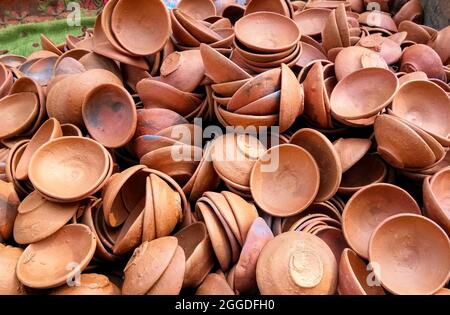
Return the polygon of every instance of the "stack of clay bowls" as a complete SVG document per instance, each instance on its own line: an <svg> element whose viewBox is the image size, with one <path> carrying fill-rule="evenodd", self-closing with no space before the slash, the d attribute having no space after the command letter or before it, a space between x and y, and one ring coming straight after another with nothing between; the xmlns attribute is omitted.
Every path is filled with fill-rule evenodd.
<svg viewBox="0 0 450 315"><path fill-rule="evenodd" d="M449 194L449 186L450 168L448 167L439 171L432 176L425 178L423 182L423 191L424 211L426 215L440 225L445 230L448 235L450 234L450 217L448 213L449 206L448 202Z"/></svg>
<svg viewBox="0 0 450 315"><path fill-rule="evenodd" d="M283 63L291 67L297 62L300 57L302 47L299 42L301 35L301 30L294 21L289 18L276 13L264 11L259 11L244 16L235 25L234 58L238 58L242 60L244 67L256 73L261 73L273 68L277 68ZM255 23L258 23L258 28L254 27Z"/></svg>
<svg viewBox="0 0 450 315"><path fill-rule="evenodd" d="M206 44L222 53L230 54L234 36L234 30L231 21L227 18L216 15L216 9L213 1L180 1L176 9L170 10L170 16L172 24L172 41L179 51L197 49L201 43ZM208 6L207 11L200 12L200 9L204 8L206 2Z"/></svg>

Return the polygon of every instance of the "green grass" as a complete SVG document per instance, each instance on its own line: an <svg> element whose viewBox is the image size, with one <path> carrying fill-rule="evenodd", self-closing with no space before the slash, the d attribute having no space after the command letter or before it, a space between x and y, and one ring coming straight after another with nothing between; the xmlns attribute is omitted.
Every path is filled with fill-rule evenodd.
<svg viewBox="0 0 450 315"><path fill-rule="evenodd" d="M81 20L81 26L74 26L72 27L68 25L66 19L37 23L22 24L9 26L0 30L0 50L7 50L12 54L27 56L33 52L41 49L40 44L40 34L43 33L56 44L63 43L67 34L80 35L82 32L82 27L92 27L95 21L95 17L83 17ZM36 43L40 45L37 47L32 47Z"/></svg>

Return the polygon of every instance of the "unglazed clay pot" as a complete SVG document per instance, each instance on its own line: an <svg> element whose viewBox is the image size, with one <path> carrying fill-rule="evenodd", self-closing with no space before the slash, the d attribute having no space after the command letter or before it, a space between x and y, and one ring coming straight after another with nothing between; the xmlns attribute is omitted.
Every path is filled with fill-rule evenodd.
<svg viewBox="0 0 450 315"><path fill-rule="evenodd" d="M450 275L450 240L443 230L434 222L422 216L411 214L399 214L383 221L375 230L370 241L369 254L371 264L378 264L379 268L374 269L375 274L387 290L394 294L433 294L444 286ZM390 233L395 229L395 237ZM437 264L441 268L434 268ZM398 278L402 274L402 281Z"/></svg>
<svg viewBox="0 0 450 315"><path fill-rule="evenodd" d="M422 71L426 73L429 78L435 78L446 81L446 77L440 57L433 49L426 45L421 44L417 44L409 47L404 50L402 57L400 70L409 73L409 72Z"/></svg>
<svg viewBox="0 0 450 315"><path fill-rule="evenodd" d="M39 107L37 95L31 92L23 92L10 95L3 98L0 102L0 113L4 118L4 122L1 126L0 131L0 137L1 139L14 136L18 136L31 127L38 113Z"/></svg>
<svg viewBox="0 0 450 315"><path fill-rule="evenodd" d="M358 70L363 68L367 68L367 64L363 63L369 58L377 58L373 55L380 57L378 53L374 52L369 49L363 47L355 46L345 48L338 53L335 60L335 65L336 77L338 81L342 80L344 78L348 75ZM387 65L382 58L378 67L387 69Z"/></svg>
<svg viewBox="0 0 450 315"><path fill-rule="evenodd" d="M290 231L279 235L272 240L268 242L261 252L258 260L256 272L258 287L262 295L278 294L301 295L308 294L334 294L337 284L338 269L336 261L333 254L327 245L320 239L316 236L301 232Z"/></svg>
<svg viewBox="0 0 450 315"><path fill-rule="evenodd" d="M65 283L68 279L72 279L75 274L83 270L89 263L94 254L96 245L95 237L87 226L80 224L71 224L62 228L51 236L27 247L19 259L17 269L17 276L20 281L28 287L40 289L56 287Z"/></svg>
<svg viewBox="0 0 450 315"><path fill-rule="evenodd" d="M7 246L2 245L4 244L0 244L0 282L1 280L0 293L2 295L20 295L25 293L23 286L19 281L16 274L17 263L19 259L23 252L22 248Z"/></svg>
<svg viewBox="0 0 450 315"><path fill-rule="evenodd" d="M12 236L14 221L16 217L17 213L17 209L20 202L16 192L12 183L8 183L0 179L0 196L1 200L0 215L1 219L0 224L0 239L2 242L8 240Z"/></svg>
<svg viewBox="0 0 450 315"><path fill-rule="evenodd" d="M18 214L15 220L14 227L14 240L19 244L28 244L37 242L53 234L65 225L76 213L80 206L80 202L61 204L63 203L57 203L46 200L39 192L34 191L25 198L18 207ZM42 220L42 218L51 218L51 220Z"/></svg>
<svg viewBox="0 0 450 315"><path fill-rule="evenodd" d="M450 172L450 168L447 167L436 173L430 178L425 178L423 182L423 192L424 206L427 217L428 216L441 226L449 235L450 233L450 220L448 199L449 189L448 190Z"/></svg>
<svg viewBox="0 0 450 315"><path fill-rule="evenodd" d="M349 27L347 21L347 15L345 9L344 3L340 2L336 9L329 14L324 27L322 31L322 44L325 51L327 52L334 48L342 47L346 47L350 46L350 34Z"/></svg>
<svg viewBox="0 0 450 315"><path fill-rule="evenodd" d="M215 4L213 0L182 0L178 2L177 7L180 10L190 15L195 19L202 20L208 17L217 15Z"/></svg>
<svg viewBox="0 0 450 315"><path fill-rule="evenodd" d="M448 146L450 143L449 137L450 133L450 126L446 118L450 113L450 99L443 89L434 83L420 80L408 82L403 85L395 96L392 103L392 110L393 114L418 127L426 131L443 145ZM425 103L427 104L427 110L422 109ZM429 102L431 98L433 101Z"/></svg>
<svg viewBox="0 0 450 315"><path fill-rule="evenodd" d="M169 37L170 31L170 23L169 14L167 9L162 1L158 0L147 1L144 6L137 1L127 1L119 0L112 11L111 20L111 27L113 34L121 46L133 55L150 55L162 49Z"/></svg>
<svg viewBox="0 0 450 315"><path fill-rule="evenodd" d="M338 293L341 295L383 295L384 291L380 284L374 284L370 285L368 281L370 273L365 262L351 249L348 248L344 250L340 259L339 270Z"/></svg>
<svg viewBox="0 0 450 315"><path fill-rule="evenodd" d="M319 190L320 182L320 175L318 166L312 155L302 148L291 144L286 144L273 147L260 157L253 167L250 179L250 186L252 195L256 203L261 209L270 214L283 217L290 216L300 212L309 206L316 197ZM271 193L266 189L270 189Z"/></svg>
<svg viewBox="0 0 450 315"><path fill-rule="evenodd" d="M441 58L441 59L444 64L448 64L449 63L450 55L448 47L448 44L450 36L450 27L448 26L441 30L431 38L429 43L427 44L434 50L438 53Z"/></svg>
<svg viewBox="0 0 450 315"><path fill-rule="evenodd" d="M359 23L367 25L373 28L380 28L392 32L397 32L398 30L394 20L389 13L384 12L380 11L371 10L360 14L359 19Z"/></svg>
<svg viewBox="0 0 450 315"><path fill-rule="evenodd" d="M394 36L384 37L380 33L375 33L361 38L357 44L357 46L361 46L367 48L371 50L379 53L385 60L388 65L394 64L398 62L402 56L402 49L400 45L403 41L403 39L394 38ZM403 34L407 34L404 31ZM400 32L396 34L401 34Z"/></svg>
<svg viewBox="0 0 450 315"><path fill-rule="evenodd" d="M256 12L245 16L236 23L235 30L237 39L247 47L256 51L272 53L283 51L293 47L299 41L301 34L300 30L295 23L291 20L278 14L269 12ZM259 28L253 28L255 21L258 21Z"/></svg>
<svg viewBox="0 0 450 315"><path fill-rule="evenodd" d="M163 237L149 242L144 242L141 246L137 248L128 262L124 270L124 281L122 291L123 295L142 295L146 294L153 295L168 295L179 294L182 287L185 270L185 255L183 249L178 246L177 238L173 237Z"/></svg>
<svg viewBox="0 0 450 315"><path fill-rule="evenodd" d="M184 250L186 258L186 270L183 282L183 287L198 287L214 266L214 257L212 245L205 225L203 222L196 222L191 225L186 227L179 231L174 235L178 240L179 246Z"/></svg>
<svg viewBox="0 0 450 315"><path fill-rule="evenodd" d="M313 36L321 34L322 31L325 26L326 21L332 10L324 9L317 8L315 9L308 9L295 14L293 18L296 23L302 31L302 34L309 36Z"/></svg>
<svg viewBox="0 0 450 315"><path fill-rule="evenodd" d="M114 283L109 280L107 276L99 274L90 273L80 274L79 285L71 286L65 285L52 291L50 295L120 295L121 291Z"/></svg>
<svg viewBox="0 0 450 315"><path fill-rule="evenodd" d="M87 196L99 190L106 179L111 165L109 153L98 142L86 138L76 137L62 137L53 140L40 147L31 158L28 175L34 186L42 193L51 198L65 202L80 200ZM58 155L53 153L58 151Z"/></svg>
<svg viewBox="0 0 450 315"><path fill-rule="evenodd" d="M420 210L415 200L404 190L396 186L389 184L380 183L368 186L360 190L351 197L347 203L342 215L343 229L344 234L347 241L354 251L364 258L369 258L369 241L373 232L380 222L389 217L401 213L406 213L421 214Z"/></svg>
<svg viewBox="0 0 450 315"><path fill-rule="evenodd" d="M330 103L332 114L337 117L350 120L370 117L381 111L390 104L399 86L398 79L393 73L388 70L380 68L366 68L354 72L347 76L337 84L330 97Z"/></svg>
<svg viewBox="0 0 450 315"><path fill-rule="evenodd" d="M367 153L370 148L372 143L370 139L352 138L341 138L336 140L333 144L340 158L342 170L343 173L350 169L354 165Z"/></svg>
<svg viewBox="0 0 450 315"><path fill-rule="evenodd" d="M136 130L137 120L136 108L133 100L131 96L123 87L112 84L102 84L91 90L86 96L83 103L82 108L83 121L90 135L96 140L108 148L115 148L120 147L128 143L134 135Z"/></svg>

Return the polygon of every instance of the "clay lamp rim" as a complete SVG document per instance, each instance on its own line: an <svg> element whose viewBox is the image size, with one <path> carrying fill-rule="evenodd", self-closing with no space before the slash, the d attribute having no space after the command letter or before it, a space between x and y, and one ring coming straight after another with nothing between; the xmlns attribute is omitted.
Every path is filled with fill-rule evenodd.
<svg viewBox="0 0 450 315"><path fill-rule="evenodd" d="M265 53L257 52L253 51L246 47L242 43L241 44L235 36L233 42L235 48L246 62L255 62L260 64L270 62L284 58L292 54L297 47L297 45L295 45L289 49L281 52L273 53Z"/></svg>

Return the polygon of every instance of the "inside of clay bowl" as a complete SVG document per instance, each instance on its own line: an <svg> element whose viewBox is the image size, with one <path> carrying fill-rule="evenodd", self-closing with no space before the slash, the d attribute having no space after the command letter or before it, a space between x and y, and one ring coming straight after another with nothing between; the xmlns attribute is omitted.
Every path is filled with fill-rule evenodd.
<svg viewBox="0 0 450 315"><path fill-rule="evenodd" d="M450 113L450 97L439 86L432 82L423 80L417 80L405 83L399 90L392 102L392 112L396 115L433 134L446 138L450 135L450 125L449 121Z"/></svg>
<svg viewBox="0 0 450 315"><path fill-rule="evenodd" d="M152 0L143 2L139 0L119 0L112 13L111 20L111 27L115 37L122 46L132 54L139 55L150 55L162 49L168 39L171 30L169 14L167 9L162 1L158 0Z"/></svg>
<svg viewBox="0 0 450 315"><path fill-rule="evenodd" d="M123 146L131 140L136 130L137 120L136 108L133 100L130 94L122 87L112 84L102 84L92 90L85 98L82 109L83 119L90 135L95 139L104 145L109 148L115 148Z"/></svg>
<svg viewBox="0 0 450 315"><path fill-rule="evenodd" d="M368 186L360 190L349 199L344 210L342 217L344 235L348 243L354 251L364 258L368 258L369 242L373 232L380 223L385 219L391 216L401 213L408 213L419 214L421 213L416 201L404 190L399 187L390 184L380 183Z"/></svg>
<svg viewBox="0 0 450 315"><path fill-rule="evenodd" d="M331 94L330 103L332 114L339 118L346 119L355 119L371 117L389 105L397 90L398 86L398 80L394 73L388 70L380 68L367 68L356 71L347 76L338 83Z"/></svg>
<svg viewBox="0 0 450 315"><path fill-rule="evenodd" d="M318 165L312 156L304 149L295 145L289 144L272 147L254 164L250 179L250 186L252 195L258 206L266 212L273 215L285 217L293 215L300 212L308 207L315 198L319 190L320 178Z"/></svg>
<svg viewBox="0 0 450 315"><path fill-rule="evenodd" d="M444 286L448 280L450 272L450 240L443 230L434 222L422 216L409 214L400 214L384 220L374 232L370 242L369 254L371 263L379 266L375 273L385 288L393 294L433 294Z"/></svg>
<svg viewBox="0 0 450 315"><path fill-rule="evenodd" d="M448 214L450 214L450 168L447 168L435 174L430 181L431 189L440 207Z"/></svg>
<svg viewBox="0 0 450 315"><path fill-rule="evenodd" d="M284 51L296 45L300 39L301 33L297 25L289 18L275 13L267 12L256 12L245 16L238 21L235 25L235 31L237 39L245 46L256 51L272 53Z"/></svg>
<svg viewBox="0 0 450 315"><path fill-rule="evenodd" d="M74 267L79 267L81 271L85 268L93 256L96 248L96 242L92 232L87 226L80 224L72 224L64 227L54 234L47 238L39 242L29 245L25 250L18 262L17 269L17 275L20 281L29 287L42 289L55 287L64 284L67 280L72 278L79 270ZM68 268L72 263L73 267Z"/></svg>
<svg viewBox="0 0 450 315"><path fill-rule="evenodd" d="M30 161L29 168L29 177L34 186L41 192L53 198L62 200L73 201L77 199L81 199L87 194L91 192L103 182L109 169L109 163L108 152L98 143L90 139L79 137L62 137L49 142L37 150Z"/></svg>

